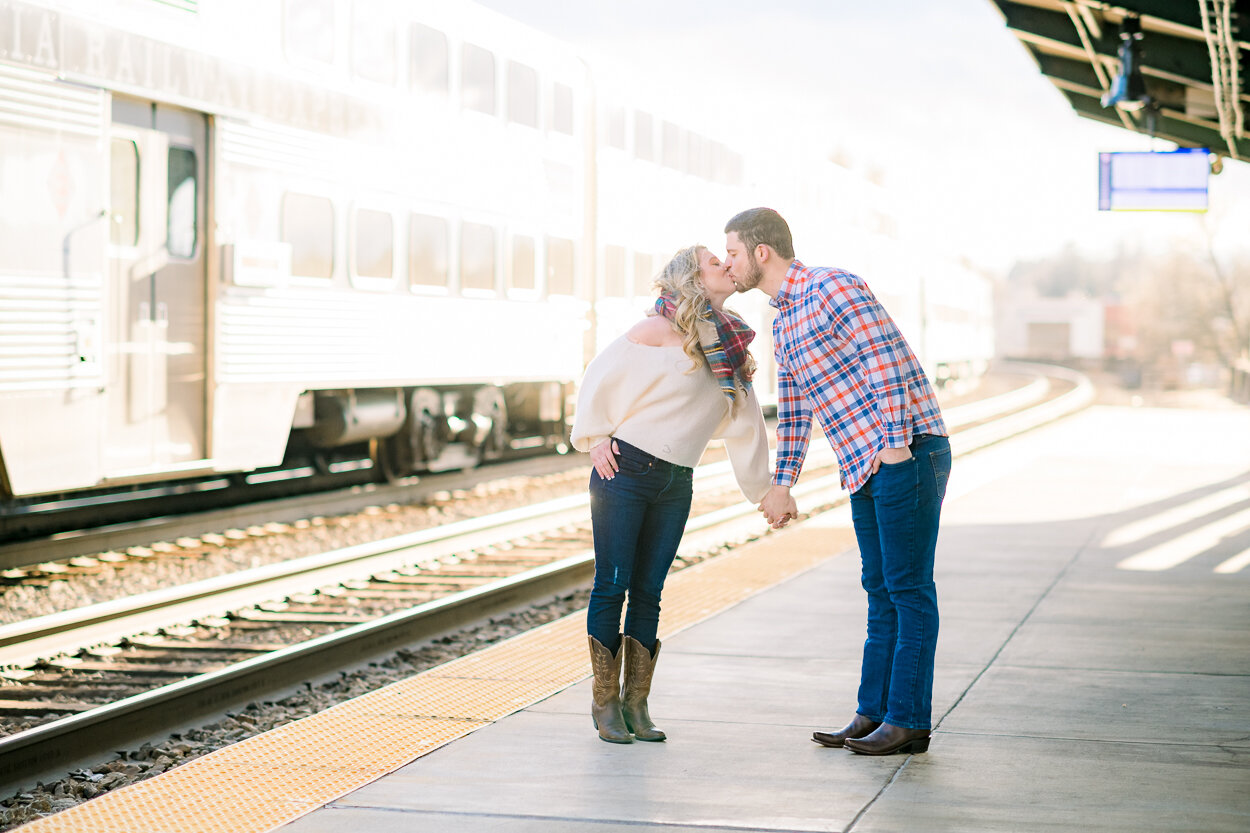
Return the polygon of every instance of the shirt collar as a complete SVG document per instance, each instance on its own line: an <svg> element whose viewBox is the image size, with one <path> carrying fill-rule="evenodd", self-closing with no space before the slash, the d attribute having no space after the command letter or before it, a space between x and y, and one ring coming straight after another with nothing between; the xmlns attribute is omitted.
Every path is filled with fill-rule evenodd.
<svg viewBox="0 0 1250 833"><path fill-rule="evenodd" d="M798 259L794 259L789 267L781 288L771 300L769 305L780 308L793 302L797 293L797 288L806 267Z"/></svg>

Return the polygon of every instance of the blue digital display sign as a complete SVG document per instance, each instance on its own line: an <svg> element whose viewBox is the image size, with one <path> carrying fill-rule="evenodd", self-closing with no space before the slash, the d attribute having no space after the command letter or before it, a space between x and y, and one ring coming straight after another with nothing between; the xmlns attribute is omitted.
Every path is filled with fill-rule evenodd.
<svg viewBox="0 0 1250 833"><path fill-rule="evenodd" d="M1206 212L1208 204L1209 152L1204 148L1186 148L1168 152L1100 152L1099 173L1099 211L1173 211Z"/></svg>

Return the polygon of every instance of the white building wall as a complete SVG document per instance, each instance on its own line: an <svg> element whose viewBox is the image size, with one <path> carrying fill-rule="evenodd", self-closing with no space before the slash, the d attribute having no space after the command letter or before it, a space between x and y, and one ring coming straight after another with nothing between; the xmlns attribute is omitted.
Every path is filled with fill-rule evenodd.
<svg viewBox="0 0 1250 833"><path fill-rule="evenodd" d="M1104 351L1104 306L1099 300L1076 295L1059 298L1040 297L1031 292L1007 295L1000 308L997 332L997 355L1022 358L1070 358L1093 359L1102 358ZM1051 351L1039 351L1036 341L1030 341L1030 331L1036 332L1039 327L1057 330L1063 326L1067 327L1066 354L1060 356Z"/></svg>

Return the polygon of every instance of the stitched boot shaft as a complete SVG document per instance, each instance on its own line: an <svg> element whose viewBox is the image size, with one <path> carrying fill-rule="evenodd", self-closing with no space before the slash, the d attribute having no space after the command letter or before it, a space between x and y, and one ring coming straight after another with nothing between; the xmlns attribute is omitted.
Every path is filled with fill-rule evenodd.
<svg viewBox="0 0 1250 833"><path fill-rule="evenodd" d="M634 740L623 719L620 696L620 680L622 659L625 652L623 646L614 656L605 646L592 636L588 636L594 678L592 698L592 718L602 740L617 743L630 743Z"/></svg>
<svg viewBox="0 0 1250 833"><path fill-rule="evenodd" d="M642 741L665 741L666 734L654 726L649 715L647 700L650 691L653 674L661 644L657 638L654 654L650 654L641 643L629 636L625 636L623 644L625 677L622 710L627 727L634 733L636 739Z"/></svg>

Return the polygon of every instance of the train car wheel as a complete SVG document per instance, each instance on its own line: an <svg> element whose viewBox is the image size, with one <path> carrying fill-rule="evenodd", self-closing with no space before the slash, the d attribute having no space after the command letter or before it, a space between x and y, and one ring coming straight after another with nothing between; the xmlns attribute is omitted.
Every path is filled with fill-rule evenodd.
<svg viewBox="0 0 1250 833"><path fill-rule="evenodd" d="M372 440L370 444L371 457L384 482L394 486L413 471L399 435L389 438Z"/></svg>
<svg viewBox="0 0 1250 833"><path fill-rule="evenodd" d="M474 393L472 418L478 429L477 454L479 461L493 460L500 458L507 446L507 412L504 395L501 389L493 385L480 388Z"/></svg>
<svg viewBox="0 0 1250 833"><path fill-rule="evenodd" d="M408 412L404 435L410 450L414 467L425 467L441 455L446 443L442 396L432 388L417 388L411 394L408 404Z"/></svg>

